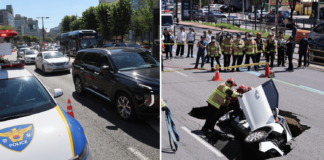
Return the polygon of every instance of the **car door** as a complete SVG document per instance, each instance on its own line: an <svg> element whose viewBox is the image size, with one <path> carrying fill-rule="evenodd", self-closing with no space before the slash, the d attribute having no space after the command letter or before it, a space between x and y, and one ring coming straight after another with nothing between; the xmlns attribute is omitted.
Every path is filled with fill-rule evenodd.
<svg viewBox="0 0 324 160"><path fill-rule="evenodd" d="M321 24L319 25L315 28L313 29L314 33L314 35L313 33L311 38L314 39L320 38L324 36L324 24Z"/></svg>
<svg viewBox="0 0 324 160"><path fill-rule="evenodd" d="M84 82L85 88L92 89L92 90L96 90L96 86L94 84L96 80L95 76L94 75L95 67L97 59L97 52L93 51L86 51L84 55L81 59L80 69L80 73L83 78L84 78Z"/></svg>
<svg viewBox="0 0 324 160"><path fill-rule="evenodd" d="M99 56L98 57L96 65L94 72L95 81L93 81L93 82L96 87L96 91L106 96L110 99L112 98L115 81L115 77L114 75L112 66L106 54L102 53L101 53L97 55ZM107 68L102 68L104 67L109 67Z"/></svg>
<svg viewBox="0 0 324 160"><path fill-rule="evenodd" d="M42 53L39 53L36 57L35 63L37 67L38 69L39 67L40 62L42 55Z"/></svg>

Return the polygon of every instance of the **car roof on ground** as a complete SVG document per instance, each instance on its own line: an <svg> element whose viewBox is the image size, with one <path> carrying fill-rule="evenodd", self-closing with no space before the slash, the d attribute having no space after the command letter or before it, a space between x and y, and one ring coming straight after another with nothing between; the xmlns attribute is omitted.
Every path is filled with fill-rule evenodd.
<svg viewBox="0 0 324 160"><path fill-rule="evenodd" d="M33 74L31 74L31 72L26 69L2 69L4 70L0 70L0 79L18 78L22 77L33 76Z"/></svg>

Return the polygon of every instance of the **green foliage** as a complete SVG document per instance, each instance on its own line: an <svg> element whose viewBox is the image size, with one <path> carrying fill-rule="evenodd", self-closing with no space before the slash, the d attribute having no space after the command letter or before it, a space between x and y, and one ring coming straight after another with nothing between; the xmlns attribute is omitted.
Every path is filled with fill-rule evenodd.
<svg viewBox="0 0 324 160"><path fill-rule="evenodd" d="M30 36L29 36L25 34L22 36L22 38L25 42L26 43L30 41Z"/></svg>
<svg viewBox="0 0 324 160"><path fill-rule="evenodd" d="M60 39L60 35L58 35L55 37L55 41L59 41Z"/></svg>
<svg viewBox="0 0 324 160"><path fill-rule="evenodd" d="M111 4L107 3L100 3L95 9L96 21L97 19L98 25L98 31L100 31L101 32L103 37L106 40L108 40L113 36L111 35L113 26L112 19L112 9Z"/></svg>
<svg viewBox="0 0 324 160"><path fill-rule="evenodd" d="M14 27L9 26L5 25L4 26L0 26L0 30L15 30Z"/></svg>
<svg viewBox="0 0 324 160"><path fill-rule="evenodd" d="M18 35L14 37L13 39L17 44L17 40L18 41L21 39L21 35Z"/></svg>
<svg viewBox="0 0 324 160"><path fill-rule="evenodd" d="M70 16L71 22L72 22L77 19L76 15L72 15Z"/></svg>
<svg viewBox="0 0 324 160"><path fill-rule="evenodd" d="M112 30L113 35L116 37L120 35L122 37L129 32L131 19L132 15L132 6L130 1L128 0L119 0L115 3L112 3L112 11L113 9L112 16L112 22L114 25L114 26Z"/></svg>
<svg viewBox="0 0 324 160"><path fill-rule="evenodd" d="M61 23L61 27L60 30L62 33L67 32L71 31L70 30L70 27L71 17L67 15L62 19Z"/></svg>
<svg viewBox="0 0 324 160"><path fill-rule="evenodd" d="M91 6L82 13L82 18L81 18L83 22L81 27L80 28L84 29L88 29L95 30L97 32L99 27L98 25L98 21L97 21L95 13L96 7Z"/></svg>
<svg viewBox="0 0 324 160"><path fill-rule="evenodd" d="M30 36L30 42L38 42L40 39L36 36Z"/></svg>
<svg viewBox="0 0 324 160"><path fill-rule="evenodd" d="M46 42L54 42L54 40L50 37L45 37L44 40Z"/></svg>
<svg viewBox="0 0 324 160"><path fill-rule="evenodd" d="M70 23L70 31L78 30L79 29L79 25L78 27L79 23L78 25L79 21L80 20L76 19Z"/></svg>
<svg viewBox="0 0 324 160"><path fill-rule="evenodd" d="M141 36L144 33L143 28L145 28L144 21L145 21L144 17L138 15L137 16L136 11L132 18L132 29L135 33L135 37Z"/></svg>

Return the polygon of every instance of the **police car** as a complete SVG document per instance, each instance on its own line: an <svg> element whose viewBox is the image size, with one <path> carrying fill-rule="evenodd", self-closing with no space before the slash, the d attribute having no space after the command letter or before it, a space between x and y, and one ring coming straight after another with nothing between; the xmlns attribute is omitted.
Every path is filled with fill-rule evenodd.
<svg viewBox="0 0 324 160"><path fill-rule="evenodd" d="M4 61L0 62L0 145L0 159L7 160L29 159L38 160L92 160L89 145L83 129L79 122L66 113L57 103L54 99L64 94L61 89L54 89L54 98L44 86L44 84L31 72L24 68L25 60L11 61Z"/></svg>

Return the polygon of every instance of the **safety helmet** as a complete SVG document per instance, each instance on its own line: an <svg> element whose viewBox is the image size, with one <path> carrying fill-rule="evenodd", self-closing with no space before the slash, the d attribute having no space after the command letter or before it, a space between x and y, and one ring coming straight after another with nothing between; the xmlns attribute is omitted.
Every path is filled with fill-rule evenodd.
<svg viewBox="0 0 324 160"><path fill-rule="evenodd" d="M250 88L249 86L247 90L249 91L253 89L254 89L254 88L250 86Z"/></svg>
<svg viewBox="0 0 324 160"><path fill-rule="evenodd" d="M227 35L228 35L232 36L231 32L227 32L226 36Z"/></svg>
<svg viewBox="0 0 324 160"><path fill-rule="evenodd" d="M230 82L234 85L232 86L237 86L235 81L234 78L229 78L229 80L228 78L226 82Z"/></svg>
<svg viewBox="0 0 324 160"><path fill-rule="evenodd" d="M260 31L259 33L258 31L257 35L261 35Z"/></svg>
<svg viewBox="0 0 324 160"><path fill-rule="evenodd" d="M243 92L240 94L247 92L248 90L248 89L245 85L241 85L238 89L239 92Z"/></svg>

